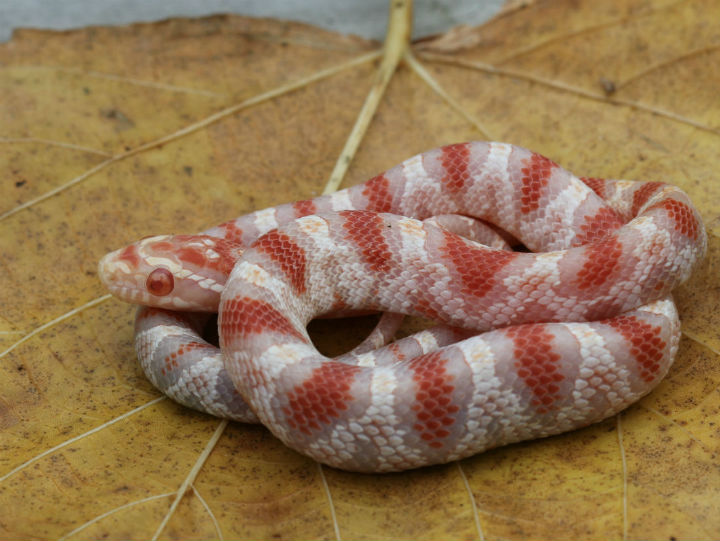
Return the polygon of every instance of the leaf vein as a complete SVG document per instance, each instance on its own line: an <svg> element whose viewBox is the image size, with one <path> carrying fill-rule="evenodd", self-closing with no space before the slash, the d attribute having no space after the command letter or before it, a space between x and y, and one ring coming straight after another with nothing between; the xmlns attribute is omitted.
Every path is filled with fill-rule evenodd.
<svg viewBox="0 0 720 541"><path fill-rule="evenodd" d="M679 114L639 102L605 95L598 92L593 92L583 88L569 84L526 73L519 70L504 68L482 62L468 61L442 55L426 53L422 53L421 57L429 60L492 74L519 79L595 101L628 107L633 109L666 118L716 135L720 135L720 129L711 127Z"/></svg>
<svg viewBox="0 0 720 541"><path fill-rule="evenodd" d="M167 398L164 395L144 404L92 429L67 440L27 460L0 477L0 484L17 473L43 458L67 446L104 429L141 411Z"/></svg>

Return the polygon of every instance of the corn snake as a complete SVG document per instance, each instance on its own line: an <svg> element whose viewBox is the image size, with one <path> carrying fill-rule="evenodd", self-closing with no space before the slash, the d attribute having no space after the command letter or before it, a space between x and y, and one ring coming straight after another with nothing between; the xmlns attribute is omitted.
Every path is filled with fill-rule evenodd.
<svg viewBox="0 0 720 541"><path fill-rule="evenodd" d="M459 459L495 446L567 431L611 416L649 392L668 370L679 344L679 318L668 293L687 278L704 253L707 237L699 217L684 193L669 184L577 178L541 155L508 144L476 142L452 145L418 155L360 185L330 195L258 211L206 231L204 236L150 237L106 256L100 263L100 276L113 293L127 301L155 306L138 312L136 341L139 359L154 384L181 402L216 415L264 424L285 443L323 463L355 471L394 471ZM362 348L330 361L314 349L304 327L318 314L371 310L419 315L439 321L444 325L385 346L389 335L376 339L377 353ZM488 248L454 234L458 226L445 227L429 218L438 215L463 215L489 222L523 242L530 254ZM186 312L218 309L221 352L198 337L199 317Z"/></svg>

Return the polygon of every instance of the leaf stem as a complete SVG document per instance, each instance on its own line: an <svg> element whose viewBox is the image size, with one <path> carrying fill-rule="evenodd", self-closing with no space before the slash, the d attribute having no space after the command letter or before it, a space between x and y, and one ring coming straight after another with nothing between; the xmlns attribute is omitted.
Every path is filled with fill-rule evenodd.
<svg viewBox="0 0 720 541"><path fill-rule="evenodd" d="M375 75L375 79L362 107L350 134L330 176L323 193L327 194L336 191L341 183L375 113L387 86L409 46L412 27L412 0L390 0L390 9L388 27L383 48L383 56L379 67Z"/></svg>

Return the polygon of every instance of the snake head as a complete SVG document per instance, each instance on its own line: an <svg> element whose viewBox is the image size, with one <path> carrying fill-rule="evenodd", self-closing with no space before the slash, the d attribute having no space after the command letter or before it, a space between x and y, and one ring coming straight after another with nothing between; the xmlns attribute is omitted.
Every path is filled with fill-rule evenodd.
<svg viewBox="0 0 720 541"><path fill-rule="evenodd" d="M127 302L172 310L217 312L220 294L235 263L244 250L239 244L222 239L205 235L165 235L148 237L106 255L100 260L98 270L100 279L113 295Z"/></svg>

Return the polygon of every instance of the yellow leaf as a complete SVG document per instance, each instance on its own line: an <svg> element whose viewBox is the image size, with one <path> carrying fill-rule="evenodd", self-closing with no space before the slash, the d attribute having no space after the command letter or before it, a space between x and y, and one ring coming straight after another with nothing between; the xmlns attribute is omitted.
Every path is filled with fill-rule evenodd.
<svg viewBox="0 0 720 541"><path fill-rule="evenodd" d="M714 0L558 0L520 4L480 28L464 28L404 50L408 5L395 1L388 47L294 23L229 16L63 32L22 31L0 49L0 171L0 431L0 539L290 538L317 539L720 538L720 363L718 263L720 259L720 183L717 178L720 131L720 10ZM675 366L655 391L617 417L566 435L504 447L452 464L392 475L359 475L323 467L286 448L260 426L228 424L173 404L154 390L138 368L132 346L133 308L108 297L96 277L96 262L105 253L148 234L196 232L249 211L322 193L329 177L347 186L360 182L414 154L443 144L472 139L501 140L532 148L580 175L666 181L684 188L700 210L710 235L709 253L701 270L676 293L685 332ZM317 324L313 333L328 351L360 339L369 322L352 322L352 336L337 322Z"/></svg>

